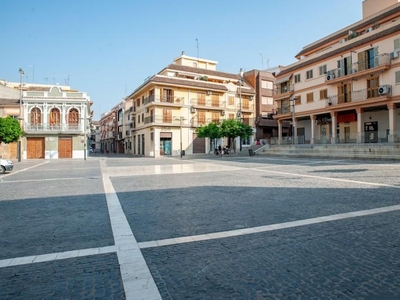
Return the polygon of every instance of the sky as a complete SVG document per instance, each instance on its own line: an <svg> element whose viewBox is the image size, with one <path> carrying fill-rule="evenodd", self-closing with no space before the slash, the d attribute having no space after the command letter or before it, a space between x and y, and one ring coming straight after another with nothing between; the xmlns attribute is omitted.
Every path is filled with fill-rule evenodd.
<svg viewBox="0 0 400 300"><path fill-rule="evenodd" d="M185 55L218 61L217 70L237 74L242 67L244 71L291 64L296 61L295 56L305 46L362 19L362 0L251 0L247 1L229 0L123 0L105 1L83 0L0 0L0 80L19 82L19 67L25 71L24 82L67 85L74 89L88 93L93 104L94 119L99 120L102 114L110 110L143 83L145 79L159 72L185 51Z"/></svg>

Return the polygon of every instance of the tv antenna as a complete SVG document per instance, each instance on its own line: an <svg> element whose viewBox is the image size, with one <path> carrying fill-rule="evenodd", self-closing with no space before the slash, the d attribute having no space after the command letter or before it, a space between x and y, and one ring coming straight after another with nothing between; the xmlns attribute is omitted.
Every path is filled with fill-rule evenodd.
<svg viewBox="0 0 400 300"><path fill-rule="evenodd" d="M199 60L199 43L197 38L196 37L197 51L197 57Z"/></svg>

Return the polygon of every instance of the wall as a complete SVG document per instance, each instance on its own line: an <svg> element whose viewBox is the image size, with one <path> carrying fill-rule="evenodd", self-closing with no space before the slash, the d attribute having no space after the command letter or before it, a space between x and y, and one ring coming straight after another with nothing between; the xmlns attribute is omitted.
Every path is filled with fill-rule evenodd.
<svg viewBox="0 0 400 300"><path fill-rule="evenodd" d="M364 0L362 4L363 13L363 17L364 19L382 10L399 2L398 0Z"/></svg>

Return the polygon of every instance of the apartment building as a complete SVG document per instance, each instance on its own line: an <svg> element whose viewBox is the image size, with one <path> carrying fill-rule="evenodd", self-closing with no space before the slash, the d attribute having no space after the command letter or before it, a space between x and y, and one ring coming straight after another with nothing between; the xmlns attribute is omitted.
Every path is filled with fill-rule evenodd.
<svg viewBox="0 0 400 300"><path fill-rule="evenodd" d="M102 114L99 122L100 124L100 145L101 143L100 149L101 153L117 153L117 138L118 134L117 117L118 113L117 107L119 106L115 107L107 112Z"/></svg>
<svg viewBox="0 0 400 300"><path fill-rule="evenodd" d="M400 46L400 3L396 0L375 1L367 0L363 2L363 19L304 47L296 57L299 61L286 67L276 76L274 98L278 107L277 113L274 117L278 122L278 139L281 144L286 142L320 144L357 143L389 143L400 142L400 60L399 56ZM291 121L290 139L286 139L282 123Z"/></svg>
<svg viewBox="0 0 400 300"><path fill-rule="evenodd" d="M275 83L275 74L279 73L281 67L276 67L263 70L253 70L245 72L244 76L249 84L255 89L255 126L256 128L255 139L270 143L272 138L278 138L278 122L273 118L277 111L277 105L273 98L274 87ZM286 121L282 123L282 131L285 136L289 134L290 126L290 122Z"/></svg>
<svg viewBox="0 0 400 300"><path fill-rule="evenodd" d="M132 131L128 141L130 154L157 157L166 155L177 156L185 154L206 153L210 151L210 143L206 139L197 137L196 128L213 122L220 122L224 119L233 119L238 118L254 128L254 115L255 111L254 100L255 92L241 73L237 74L226 73L217 71L217 62L209 60L187 56L183 53L175 59L173 64L169 65L147 80L126 98L125 102L132 102L125 110L131 114L131 119L126 121ZM242 142L244 146L254 143L254 136ZM228 140L217 142L227 144ZM235 145L238 149L239 145Z"/></svg>

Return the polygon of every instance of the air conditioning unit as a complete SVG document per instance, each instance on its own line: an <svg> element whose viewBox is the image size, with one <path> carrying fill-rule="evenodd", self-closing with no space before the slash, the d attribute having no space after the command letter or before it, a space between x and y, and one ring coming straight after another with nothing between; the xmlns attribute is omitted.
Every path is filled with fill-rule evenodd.
<svg viewBox="0 0 400 300"><path fill-rule="evenodd" d="M327 73L326 76L326 81L329 81L335 78L335 77L334 73Z"/></svg>
<svg viewBox="0 0 400 300"><path fill-rule="evenodd" d="M211 89L210 91L209 89L207 92L207 95L211 95L212 93Z"/></svg>
<svg viewBox="0 0 400 300"><path fill-rule="evenodd" d="M393 51L395 52L391 52L390 55L390 59L393 59L398 58L399 54L399 52L397 51Z"/></svg>
<svg viewBox="0 0 400 300"><path fill-rule="evenodd" d="M191 113L196 113L196 108L195 107L191 107L190 110Z"/></svg>
<svg viewBox="0 0 400 300"><path fill-rule="evenodd" d="M372 27L368 28L367 28L365 32L368 33L374 30L373 29Z"/></svg>
<svg viewBox="0 0 400 300"><path fill-rule="evenodd" d="M340 44L344 43L346 40L347 39L341 39L339 43Z"/></svg>
<svg viewBox="0 0 400 300"><path fill-rule="evenodd" d="M385 95L390 93L390 86L388 85L381 85L378 90L378 94L381 95Z"/></svg>

